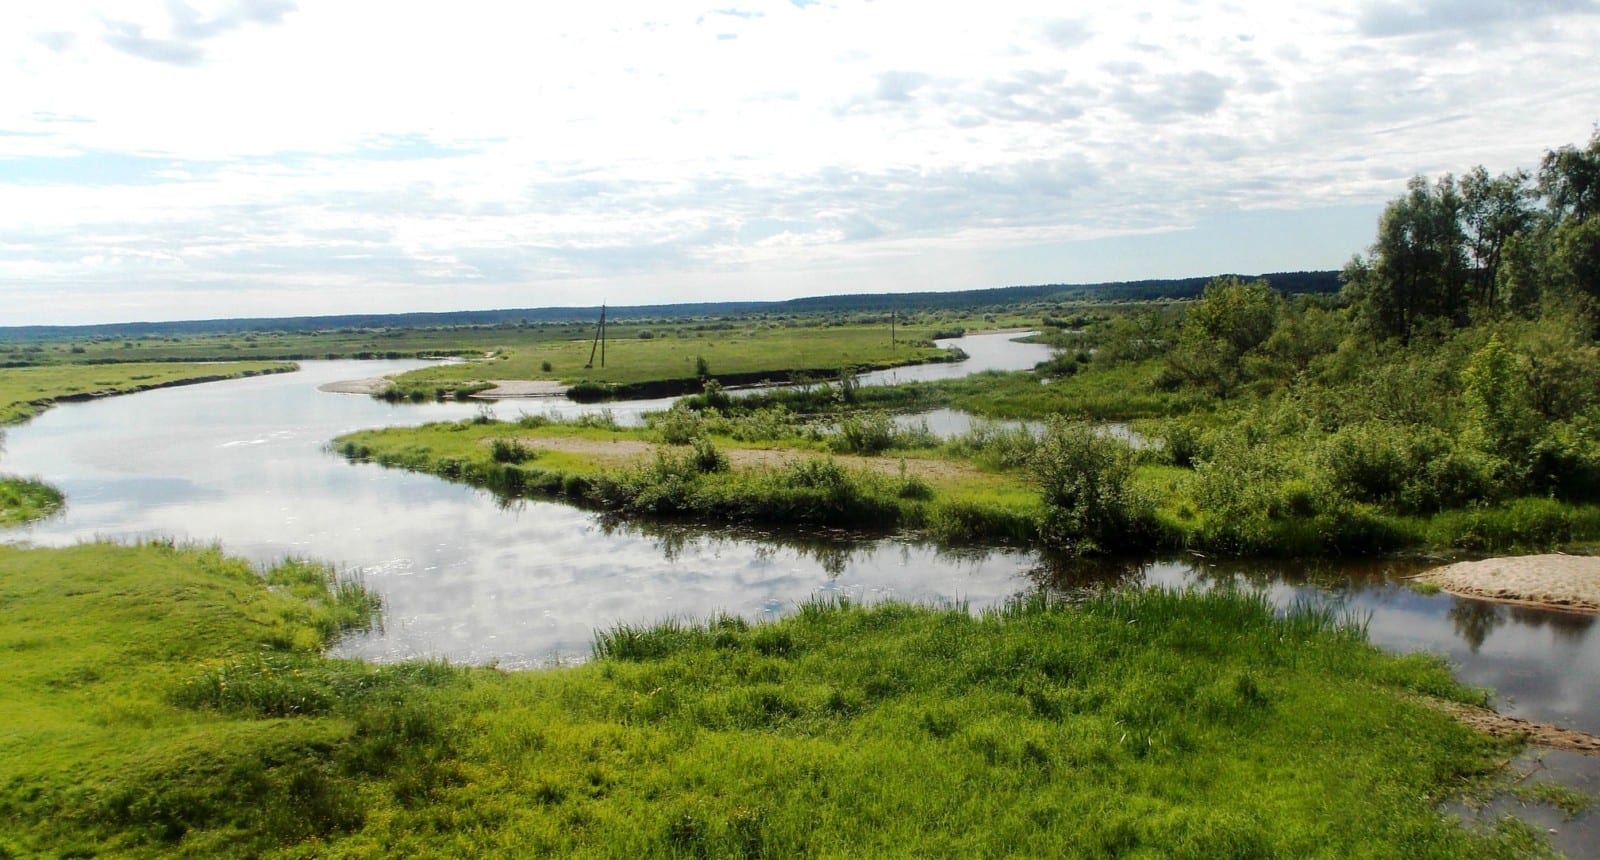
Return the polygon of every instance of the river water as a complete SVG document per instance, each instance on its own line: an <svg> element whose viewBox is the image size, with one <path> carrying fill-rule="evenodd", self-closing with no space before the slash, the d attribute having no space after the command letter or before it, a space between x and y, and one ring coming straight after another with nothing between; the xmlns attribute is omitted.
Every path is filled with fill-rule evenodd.
<svg viewBox="0 0 1600 860"><path fill-rule="evenodd" d="M1413 570L1398 564L1209 565L1196 559L1060 567L1030 552L1008 550L947 551L913 541L621 523L562 504L533 501L504 504L485 492L426 476L348 462L326 449L329 439L353 429L466 418L488 408L501 416L607 408L624 421L666 401L583 407L559 399L471 404L387 404L369 397L318 392L321 383L397 372L422 362L307 361L300 372L170 389L56 407L9 432L2 470L41 477L65 491L68 509L51 520L0 534L6 540L58 545L98 538L174 537L181 541L212 542L264 564L291 555L326 560L361 577L385 601L383 628L342 642L339 653L378 660L436 656L464 663L523 667L585 657L595 628L668 616L701 617L720 610L755 617L783 614L816 594L992 605L1031 588L1071 588L1097 582L1182 586L1235 583L1266 590L1276 601L1330 600L1367 621L1373 641L1398 651L1429 650L1448 656L1465 682L1496 688L1502 710L1600 733L1600 637L1593 618L1417 593L1398 580ZM1033 365L1046 351L996 335L963 339L972 362L888 371L899 378Z"/></svg>

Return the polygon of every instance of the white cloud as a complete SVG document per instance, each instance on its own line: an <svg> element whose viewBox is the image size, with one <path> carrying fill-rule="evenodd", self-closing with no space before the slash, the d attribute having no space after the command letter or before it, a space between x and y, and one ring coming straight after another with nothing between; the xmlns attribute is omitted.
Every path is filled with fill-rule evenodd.
<svg viewBox="0 0 1600 860"><path fill-rule="evenodd" d="M984 265L953 262L961 254L1051 261L1006 275L1042 282L1106 275L1104 237L1177 233L1239 212L1382 204L1413 173L1529 165L1546 148L1584 139L1600 112L1600 80L1587 72L1600 29L1593 2L1336 5L1167 3L1060 18L1058 4L1004 0L950 12L903 0L798 5L788 2L527 5L481 1L431 7L365 1L62 2L0 9L0 43L15 60L0 73L0 300L9 321L88 319L139 307L146 318L257 312L280 294L279 314L527 304L534 293L576 302L610 285L612 301L652 302L866 290L980 286ZM1360 246L1340 234L1307 267L1336 265ZM1132 279L1183 265L1144 257L1112 269ZM1235 269L1265 257L1239 236Z"/></svg>

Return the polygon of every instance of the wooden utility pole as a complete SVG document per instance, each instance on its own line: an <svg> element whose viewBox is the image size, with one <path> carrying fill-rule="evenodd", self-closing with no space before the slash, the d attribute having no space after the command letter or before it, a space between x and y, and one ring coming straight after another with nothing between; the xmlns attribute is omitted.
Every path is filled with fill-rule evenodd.
<svg viewBox="0 0 1600 860"><path fill-rule="evenodd" d="M893 309L891 311L891 351L893 355L897 350L896 329L897 315L897 311Z"/></svg>
<svg viewBox="0 0 1600 860"><path fill-rule="evenodd" d="M599 352L601 369L605 367L605 339L606 317L606 306L603 301L597 332L591 347L591 354L584 369L593 369L596 351Z"/></svg>

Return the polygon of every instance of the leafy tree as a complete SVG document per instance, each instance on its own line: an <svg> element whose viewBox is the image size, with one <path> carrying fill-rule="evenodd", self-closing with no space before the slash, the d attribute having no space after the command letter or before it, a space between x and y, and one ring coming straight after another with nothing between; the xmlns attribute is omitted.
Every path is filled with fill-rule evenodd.
<svg viewBox="0 0 1600 860"><path fill-rule="evenodd" d="M1600 127L1597 127L1587 146L1582 149L1569 145L1547 152L1539 167L1538 184L1549 209L1548 279L1582 295L1600 299Z"/></svg>
<svg viewBox="0 0 1600 860"><path fill-rule="evenodd" d="M1575 217L1568 218L1555 229L1551 244L1550 275L1579 294L1600 300L1600 213L1580 219Z"/></svg>
<svg viewBox="0 0 1600 860"><path fill-rule="evenodd" d="M1583 220L1600 214L1600 128L1596 128L1586 149L1579 149L1571 145L1547 152L1541 163L1538 177L1539 187L1555 217L1563 221L1570 219Z"/></svg>
<svg viewBox="0 0 1600 860"><path fill-rule="evenodd" d="M1511 460L1525 448L1531 415L1527 405L1527 388L1515 354L1504 344L1498 335L1493 335L1485 345L1473 354L1461 374L1468 422L1466 432L1468 439L1484 450Z"/></svg>
<svg viewBox="0 0 1600 860"><path fill-rule="evenodd" d="M1093 336L1096 347L1095 360L1108 364L1145 360L1163 354L1169 349L1172 339L1172 327L1159 310L1151 309L1136 313L1119 314L1106 325L1097 328Z"/></svg>
<svg viewBox="0 0 1600 860"><path fill-rule="evenodd" d="M1532 206L1533 194L1528 173L1518 170L1492 178L1481 164L1463 177L1460 183L1462 225L1470 264L1474 299L1483 306L1496 305L1498 278L1507 242L1533 228L1536 216Z"/></svg>
<svg viewBox="0 0 1600 860"><path fill-rule="evenodd" d="M1464 203L1453 177L1447 174L1431 187L1421 175L1410 180L1406 195L1389 203L1380 218L1378 236L1367 259L1355 258L1344 272L1346 295L1369 331L1380 337L1394 337L1407 342L1416 326L1427 318L1442 317L1464 322L1466 308L1463 300L1467 275L1466 238L1460 222Z"/></svg>
<svg viewBox="0 0 1600 860"><path fill-rule="evenodd" d="M1172 370L1192 383L1205 387L1222 398L1228 396L1244 379L1244 357L1272 336L1283 304L1281 296L1264 280L1245 282L1236 277L1214 279L1185 315L1176 348L1169 359Z"/></svg>

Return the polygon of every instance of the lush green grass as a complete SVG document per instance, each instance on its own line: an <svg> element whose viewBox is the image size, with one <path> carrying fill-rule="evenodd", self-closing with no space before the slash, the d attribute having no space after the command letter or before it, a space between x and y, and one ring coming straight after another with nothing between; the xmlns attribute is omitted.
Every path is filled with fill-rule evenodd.
<svg viewBox="0 0 1600 860"><path fill-rule="evenodd" d="M1438 806L1509 751L1415 701L1416 693L1480 702L1433 657L1389 657L1367 645L1360 628L1310 608L1276 616L1260 597L1227 592L1111 594L1068 607L1030 599L975 617L960 609L812 604L782 622L753 626L732 618L611 629L598 637L592 664L523 674L415 663L379 668L316 656L331 635L366 618L371 604L358 588L333 589L325 569L291 562L265 576L212 550L90 545L58 550L0 548L0 685L0 852L10 856L516 856L1521 856L1538 845L1524 827L1469 833Z"/></svg>
<svg viewBox="0 0 1600 860"><path fill-rule="evenodd" d="M160 387L226 379L294 370L296 365L284 362L253 361L221 363L133 363L109 365L66 365L14 368L0 368L0 424L20 422L58 400L128 393Z"/></svg>
<svg viewBox="0 0 1600 860"><path fill-rule="evenodd" d="M594 345L586 338L525 343L498 353L494 360L467 362L415 370L397 377L398 396L418 393L431 397L458 390L484 387L488 379L555 380L571 386L586 381L597 386L618 386L624 394L651 383L674 383L671 394L697 387L705 369L711 376L731 380L786 379L797 373L835 375L842 368L881 368L948 357L925 339L926 332L901 331L897 343L891 343L887 327L871 326L787 328L748 324L719 331L695 332L690 336L613 337L608 341L605 367L601 367L597 354L592 368L585 368Z"/></svg>
<svg viewBox="0 0 1600 860"><path fill-rule="evenodd" d="M731 404L735 412L780 406L804 414L881 409L904 411L951 408L994 419L1042 420L1055 415L1112 422L1208 412L1213 406L1207 396L1190 391L1161 391L1151 385L1161 368L1159 360L1110 365L1060 378L1046 378L1032 371L987 371L956 379L860 387L843 397L834 383L802 389L777 389L744 395Z"/></svg>
<svg viewBox="0 0 1600 860"><path fill-rule="evenodd" d="M1187 391L1163 391L1152 387L1152 380L1160 371L1160 362L1153 361L1114 365L1047 381L1030 372L978 374L961 379L927 383L937 403L992 418L1037 419L1060 415L1096 420L1126 420L1186 414L1209 408L1208 399Z"/></svg>
<svg viewBox="0 0 1600 860"><path fill-rule="evenodd" d="M65 501L58 489L37 480L5 476L0 476L0 528L18 525L47 516L59 510Z"/></svg>

